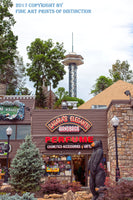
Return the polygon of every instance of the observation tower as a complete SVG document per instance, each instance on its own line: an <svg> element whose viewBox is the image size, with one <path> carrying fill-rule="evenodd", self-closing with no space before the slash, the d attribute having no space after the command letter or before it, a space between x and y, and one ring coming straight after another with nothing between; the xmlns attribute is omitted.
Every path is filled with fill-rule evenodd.
<svg viewBox="0 0 133 200"><path fill-rule="evenodd" d="M69 69L69 95L72 97L77 97L77 66L81 65L85 62L83 62L83 57L81 55L77 55L77 54L73 52L73 33L72 35L72 52L65 56L65 60L64 58L63 63L66 67L67 65Z"/></svg>

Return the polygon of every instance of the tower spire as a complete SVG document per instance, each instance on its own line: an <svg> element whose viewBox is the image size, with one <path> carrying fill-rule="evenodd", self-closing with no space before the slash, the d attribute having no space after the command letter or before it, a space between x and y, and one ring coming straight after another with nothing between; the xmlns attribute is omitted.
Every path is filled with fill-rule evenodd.
<svg viewBox="0 0 133 200"><path fill-rule="evenodd" d="M72 33L72 52L65 56L65 59L63 60L63 64L67 66L68 66L69 70L69 95L72 97L77 97L77 66L82 65L84 63L83 58L81 55L76 55L78 54L74 53L73 40L73 31Z"/></svg>
<svg viewBox="0 0 133 200"><path fill-rule="evenodd" d="M72 54L74 52L73 41L73 31L72 34Z"/></svg>

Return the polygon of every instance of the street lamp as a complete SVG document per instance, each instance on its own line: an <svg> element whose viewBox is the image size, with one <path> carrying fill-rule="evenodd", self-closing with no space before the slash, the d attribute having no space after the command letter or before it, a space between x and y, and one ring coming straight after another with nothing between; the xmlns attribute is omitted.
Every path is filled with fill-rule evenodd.
<svg viewBox="0 0 133 200"><path fill-rule="evenodd" d="M118 164L118 155L117 142L117 128L119 124L119 120L115 115L111 120L111 124L113 125L115 132L115 143L116 157L116 181L117 183L120 177L120 172Z"/></svg>
<svg viewBox="0 0 133 200"><path fill-rule="evenodd" d="M6 129L6 133L8 137L8 143L7 156L6 167L6 171L4 179L4 183L8 183L8 164L9 150L9 145L10 137L12 134L12 128L10 126Z"/></svg>

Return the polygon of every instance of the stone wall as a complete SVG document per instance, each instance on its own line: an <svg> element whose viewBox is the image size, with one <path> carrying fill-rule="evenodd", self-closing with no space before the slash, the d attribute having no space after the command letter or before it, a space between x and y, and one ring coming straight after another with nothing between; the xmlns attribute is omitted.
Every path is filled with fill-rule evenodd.
<svg viewBox="0 0 133 200"><path fill-rule="evenodd" d="M118 153L118 158L120 173L121 178L124 177L132 177L133 179L133 109L129 103L117 103L115 102L111 104L108 110L107 116L108 126L108 157L110 164L110 175L111 179L115 181L116 158L115 147L115 133L114 128L111 124L110 121L113 117L115 115L118 117L119 121L119 125L117 129L117 133Z"/></svg>

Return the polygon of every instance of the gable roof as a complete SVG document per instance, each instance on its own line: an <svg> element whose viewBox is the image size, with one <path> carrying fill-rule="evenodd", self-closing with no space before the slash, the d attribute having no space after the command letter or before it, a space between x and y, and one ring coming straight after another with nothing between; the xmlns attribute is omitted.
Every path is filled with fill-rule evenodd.
<svg viewBox="0 0 133 200"><path fill-rule="evenodd" d="M109 87L107 88L103 91L86 102L77 108L80 109L91 109L92 107L92 105L106 105L108 107L111 101L114 100L129 100L129 96L127 96L123 93L127 90L130 90L130 93L133 94L133 84L125 82L125 81L120 80L116 82Z"/></svg>

